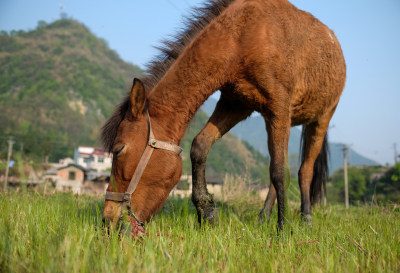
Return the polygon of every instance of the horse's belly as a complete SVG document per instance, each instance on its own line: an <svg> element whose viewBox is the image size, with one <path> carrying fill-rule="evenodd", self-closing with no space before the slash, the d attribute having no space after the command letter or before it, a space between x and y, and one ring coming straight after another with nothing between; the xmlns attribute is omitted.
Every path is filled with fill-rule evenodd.
<svg viewBox="0 0 400 273"><path fill-rule="evenodd" d="M304 92L302 96L292 98L291 109L291 122L293 126L310 123L316 121L320 118L326 114L331 112L336 105L338 101L340 94L336 94L336 92L329 92L325 91Z"/></svg>

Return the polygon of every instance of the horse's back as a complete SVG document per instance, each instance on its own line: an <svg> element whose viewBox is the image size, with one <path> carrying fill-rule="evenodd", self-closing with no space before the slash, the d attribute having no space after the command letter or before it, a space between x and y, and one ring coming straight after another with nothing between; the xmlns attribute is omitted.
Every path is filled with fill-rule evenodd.
<svg viewBox="0 0 400 273"><path fill-rule="evenodd" d="M262 82L264 95L269 98L276 96L276 92L288 92L293 125L306 123L317 119L332 109L336 106L344 86L346 69L343 54L339 43L332 30L331 30L312 15L297 8L287 1L281 0L238 0L234 8L238 9L238 14L249 16L245 31L242 32L241 40L241 76L238 82L246 91L248 77L253 81ZM275 90L277 85L282 86L284 91ZM270 100L265 100L265 103L270 103ZM250 97L247 93L246 97Z"/></svg>

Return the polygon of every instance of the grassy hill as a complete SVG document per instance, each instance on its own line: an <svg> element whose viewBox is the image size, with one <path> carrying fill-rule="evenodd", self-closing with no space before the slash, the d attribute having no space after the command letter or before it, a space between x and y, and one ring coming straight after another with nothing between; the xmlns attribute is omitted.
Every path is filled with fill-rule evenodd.
<svg viewBox="0 0 400 273"><path fill-rule="evenodd" d="M62 19L49 24L40 21L36 29L28 32L20 31L0 32L0 110L2 114L0 121L0 152L3 159L7 148L6 137L13 134L17 141L15 148L23 150L24 155L37 160L49 156L52 161L68 156L72 156L73 149L79 145L91 145L100 146L99 137L101 127L125 94L130 89L133 78L143 73L139 67L125 62L115 52L108 48L107 42L94 36L85 26L74 20ZM244 144L233 135L229 135L223 140L218 142L211 153L208 162L208 171L210 175L222 177L225 172L234 173L247 172L251 176L265 182L267 175L267 159L248 145ZM184 172L191 173L189 156L191 141L207 121L207 116L200 111L192 122L182 143L185 149L184 160Z"/></svg>

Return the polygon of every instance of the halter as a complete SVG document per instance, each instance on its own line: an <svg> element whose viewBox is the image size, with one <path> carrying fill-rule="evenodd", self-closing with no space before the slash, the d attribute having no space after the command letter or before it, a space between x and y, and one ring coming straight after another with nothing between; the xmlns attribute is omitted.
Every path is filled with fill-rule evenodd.
<svg viewBox="0 0 400 273"><path fill-rule="evenodd" d="M183 149L177 145L167 142L161 141L156 139L152 131L151 123L150 118L148 111L146 111L147 119L149 130L149 135L147 144L145 149L142 155L128 187L125 193L106 191L105 200L114 201L119 202L127 208L129 216L133 217L136 221L139 226L144 227L144 223L140 221L134 213L131 206L131 197L136 188L152 154L155 149L161 149L174 152L178 155L182 154Z"/></svg>

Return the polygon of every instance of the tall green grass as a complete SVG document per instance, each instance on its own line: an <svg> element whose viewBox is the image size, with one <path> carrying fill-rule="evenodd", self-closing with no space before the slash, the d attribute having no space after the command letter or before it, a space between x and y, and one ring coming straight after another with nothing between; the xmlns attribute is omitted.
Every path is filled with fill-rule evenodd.
<svg viewBox="0 0 400 273"><path fill-rule="evenodd" d="M213 228L206 226L199 228L195 211L189 199L170 199L162 210L147 226L146 230L149 234L139 241L128 238L119 238L117 234L106 235L101 228L101 216L103 201L95 198L65 194L59 194L48 196L28 192L23 194L9 193L0 195L0 272L272 272L400 272L400 208L395 205L384 207L352 207L347 211L341 206L331 206L314 209L312 230L299 221L298 208L291 205L286 231L279 237L276 232L276 213L271 222L260 226L257 222L258 206L245 208L220 206L218 224Z"/></svg>

